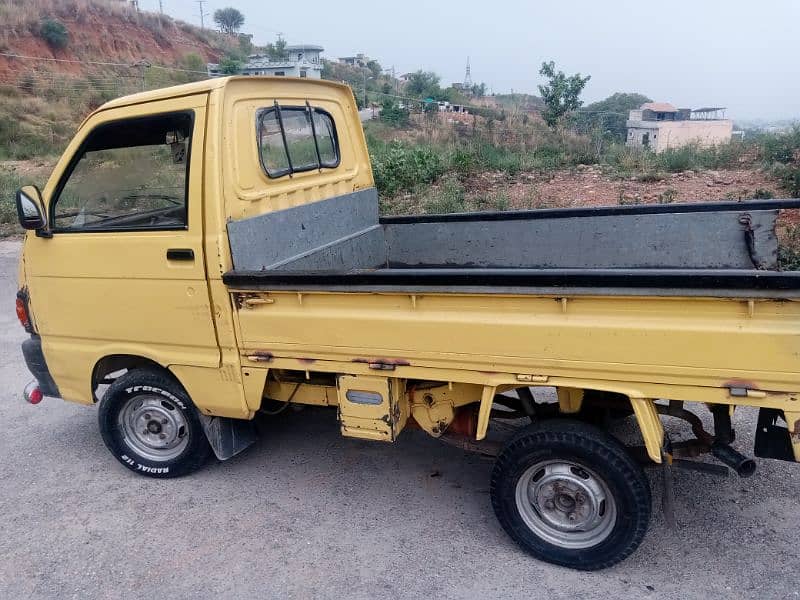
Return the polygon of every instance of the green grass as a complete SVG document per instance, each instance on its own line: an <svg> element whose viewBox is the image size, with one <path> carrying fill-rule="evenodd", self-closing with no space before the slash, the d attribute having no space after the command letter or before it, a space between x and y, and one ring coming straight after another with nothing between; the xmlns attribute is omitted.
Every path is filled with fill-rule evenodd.
<svg viewBox="0 0 800 600"><path fill-rule="evenodd" d="M21 178L14 172L0 168L0 225L5 225L17 223L18 219L15 203L15 192L24 184Z"/></svg>
<svg viewBox="0 0 800 600"><path fill-rule="evenodd" d="M465 190L463 186L455 176L447 176L443 180L438 189L433 189L425 199L423 205L426 212L430 214L435 214L465 212L470 210L467 204Z"/></svg>

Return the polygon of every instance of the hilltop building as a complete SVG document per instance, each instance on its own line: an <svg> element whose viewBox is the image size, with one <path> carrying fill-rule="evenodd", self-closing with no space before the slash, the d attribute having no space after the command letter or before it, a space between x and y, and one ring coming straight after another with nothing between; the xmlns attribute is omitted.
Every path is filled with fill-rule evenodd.
<svg viewBox="0 0 800 600"><path fill-rule="evenodd" d="M630 111L627 126L628 131L626 145L633 147L647 147L658 153L668 148L674 148L694 144L709 146L729 142L732 134L732 121L724 117L725 107L707 107L695 109L677 108L667 102L653 102L643 104L640 108Z"/></svg>
<svg viewBox="0 0 800 600"><path fill-rule="evenodd" d="M353 56L343 57L339 57L338 60L341 64L350 65L348 66L366 67L371 60L368 56L363 53L358 53Z"/></svg>
<svg viewBox="0 0 800 600"><path fill-rule="evenodd" d="M307 44L286 46L286 60L275 60L264 54L253 54L248 56L248 61L240 67L239 74L251 76L282 76L321 79L322 65L321 54L324 50L322 46ZM218 64L210 63L207 66L209 77L217 77L224 76Z"/></svg>

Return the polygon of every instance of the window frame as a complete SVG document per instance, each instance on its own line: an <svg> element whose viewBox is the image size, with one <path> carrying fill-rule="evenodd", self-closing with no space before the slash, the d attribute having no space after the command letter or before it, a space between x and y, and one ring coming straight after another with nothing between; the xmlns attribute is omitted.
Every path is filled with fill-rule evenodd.
<svg viewBox="0 0 800 600"><path fill-rule="evenodd" d="M263 173L270 179L277 179L287 176L292 177L295 173L299 173L325 169L337 169L341 163L341 153L336 122L331 113L322 108L310 105L307 101L305 106L297 105L280 105L276 99L273 106L260 108L256 112L255 126L256 150ZM285 137L285 132L282 122L281 112L286 110L309 112L327 117L331 121L333 147L335 154L335 161L323 163L319 154L317 165L307 165L300 167L296 167L292 164ZM271 173L264 163L260 135L262 120L270 113L277 113L284 152L287 158L288 167ZM312 132L317 136L312 116ZM318 141L315 141L315 145L318 150Z"/></svg>
<svg viewBox="0 0 800 600"><path fill-rule="evenodd" d="M91 129L81 142L61 176L51 196L48 209L48 225L50 232L54 234L95 233L181 231L187 231L189 227L189 198L192 152L194 137L196 113L192 108L174 111L169 111L131 117L114 119L102 122ZM107 126L130 121L183 115L189 116L191 133L188 141L185 161L186 165L186 171L184 191L184 225L144 226L117 226L75 229L58 228L55 224L55 210L62 193L79 162L85 156L87 147L93 134L101 128Z"/></svg>

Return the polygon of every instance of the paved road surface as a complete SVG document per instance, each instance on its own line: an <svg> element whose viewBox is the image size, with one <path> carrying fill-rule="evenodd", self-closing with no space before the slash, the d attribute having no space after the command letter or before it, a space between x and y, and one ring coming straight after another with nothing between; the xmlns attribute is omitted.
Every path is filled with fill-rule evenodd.
<svg viewBox="0 0 800 600"><path fill-rule="evenodd" d="M599 573L579 573L537 562L518 549L501 530L492 514L488 493L489 462L437 443L421 434L407 432L392 446L340 438L332 413L300 413L270 424L263 439L244 455L181 480L153 481L124 470L105 449L96 428L96 410L49 399L36 407L23 404L19 395L28 378L18 346L25 336L13 313L18 243L0 242L0 539L0 598L313 598L653 598L795 598L800 596L800 465L765 461L751 480L725 479L680 471L676 485L679 528L669 531L657 509L649 533L638 552L621 565ZM741 443L751 442L752 415L748 413ZM657 472L652 473L656 506L661 488Z"/></svg>

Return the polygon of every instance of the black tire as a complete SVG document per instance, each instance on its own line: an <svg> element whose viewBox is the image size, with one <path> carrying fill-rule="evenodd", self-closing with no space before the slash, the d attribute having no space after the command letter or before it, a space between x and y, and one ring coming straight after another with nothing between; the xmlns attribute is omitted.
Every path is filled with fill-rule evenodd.
<svg viewBox="0 0 800 600"><path fill-rule="evenodd" d="M205 435L196 409L184 389L169 375L148 369L135 369L126 373L114 381L105 392L99 406L99 427L104 443L114 456L126 467L136 473L156 478L171 478L188 474L204 465L211 454L211 448ZM159 443L158 437L162 435L174 446L168 449L146 447L147 443ZM146 424L141 436L133 433L132 423Z"/></svg>
<svg viewBox="0 0 800 600"><path fill-rule="evenodd" d="M525 427L511 438L501 452L494 466L491 479L491 499L496 516L507 533L526 550L540 560L580 570L597 570L609 567L623 560L637 548L645 536L651 513L651 492L645 473L619 441L595 427L578 421L555 419ZM572 523L562 521L576 518L577 512L595 514L589 533L555 531L557 527L573 527ZM600 493L590 494L597 502L588 501L580 486L584 476ZM577 509L566 503L575 501L575 495L582 504ZM606 536L594 542L592 530ZM549 496L554 487L568 492ZM559 469L566 473L566 479L559 479ZM540 509L536 506L546 497L558 500L547 499ZM537 489L534 500L530 500L533 488ZM581 541L569 536L587 536ZM574 548L574 543L592 545ZM574 495L569 487L580 489ZM559 508L563 498L566 510ZM555 474L547 473L550 464ZM518 498L525 515L519 509ZM609 493L613 503L605 497Z"/></svg>

